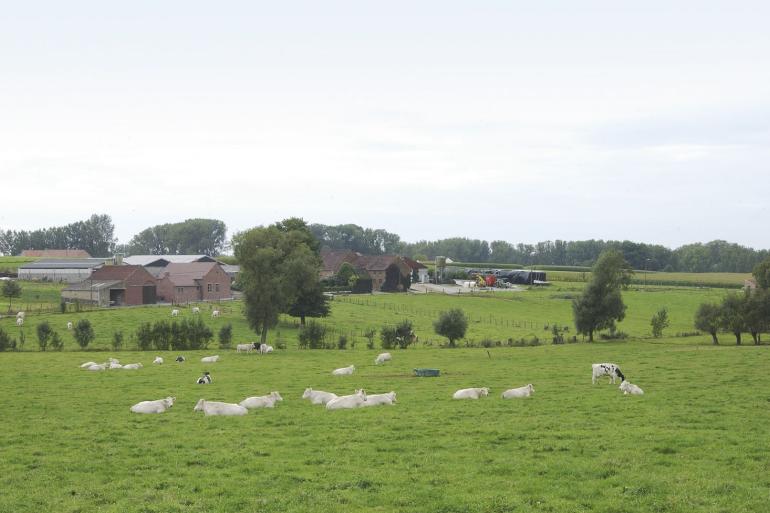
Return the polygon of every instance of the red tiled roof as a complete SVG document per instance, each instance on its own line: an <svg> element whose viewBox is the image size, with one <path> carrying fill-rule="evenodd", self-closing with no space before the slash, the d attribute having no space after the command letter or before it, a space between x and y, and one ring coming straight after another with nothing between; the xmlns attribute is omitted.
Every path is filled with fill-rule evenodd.
<svg viewBox="0 0 770 513"><path fill-rule="evenodd" d="M93 271L90 278L92 280L108 281L111 280L120 280L125 281L133 277L135 273L140 273L139 278L144 279L154 280L153 276L146 271L142 266L122 265L106 265Z"/></svg>
<svg viewBox="0 0 770 513"><path fill-rule="evenodd" d="M419 269L427 269L427 266L426 266L419 262L407 257L402 257L404 261L410 268L414 270Z"/></svg>
<svg viewBox="0 0 770 513"><path fill-rule="evenodd" d="M165 267L162 276L168 276L169 280L176 286L182 287L185 286L193 286L197 285L196 281L203 279L204 276L210 272L213 267L220 264L214 262L195 262L191 263L171 263Z"/></svg>
<svg viewBox="0 0 770 513"><path fill-rule="evenodd" d="M356 266L352 263L360 256L351 250L325 250L321 252L322 264L322 270L337 273L341 265L346 262Z"/></svg>

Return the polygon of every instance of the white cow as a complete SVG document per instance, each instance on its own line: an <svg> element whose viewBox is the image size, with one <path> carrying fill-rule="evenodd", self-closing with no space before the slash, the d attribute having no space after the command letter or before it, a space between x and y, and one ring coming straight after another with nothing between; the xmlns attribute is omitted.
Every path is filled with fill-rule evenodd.
<svg viewBox="0 0 770 513"><path fill-rule="evenodd" d="M339 368L332 371L332 374L337 376L344 375L351 375L353 374L355 370L355 366L353 365L348 366L350 367Z"/></svg>
<svg viewBox="0 0 770 513"><path fill-rule="evenodd" d="M131 364L127 364L122 366L122 369L129 370L137 370L143 367L144 366L140 363L135 363Z"/></svg>
<svg viewBox="0 0 770 513"><path fill-rule="evenodd" d="M20 327L23 326L24 320L24 318L22 317L17 317L16 320L16 325Z"/></svg>
<svg viewBox="0 0 770 513"><path fill-rule="evenodd" d="M609 376L611 384L615 384L616 378L620 378L622 382L625 380L625 376L617 365L613 363L597 363L592 365L592 383L596 384L598 378L604 375Z"/></svg>
<svg viewBox="0 0 770 513"><path fill-rule="evenodd" d="M19 311L18 313L17 311L16 318L19 319L19 318L24 319L25 317L25 312L23 311Z"/></svg>
<svg viewBox="0 0 770 513"><path fill-rule="evenodd" d="M213 356L209 356L201 358L201 362L206 363L214 363L218 361L219 357L219 355L215 355Z"/></svg>
<svg viewBox="0 0 770 513"><path fill-rule="evenodd" d="M324 405L333 399L335 399L339 396L333 393L322 391L314 390L311 388L306 388L303 394L302 399L309 399L312 404L319 404Z"/></svg>
<svg viewBox="0 0 770 513"><path fill-rule="evenodd" d="M350 409L362 407L367 400L366 392L361 388L360 390L356 390L355 394L337 397L326 403L326 410L345 409Z"/></svg>
<svg viewBox="0 0 770 513"><path fill-rule="evenodd" d="M256 343L249 343L247 344L237 344L236 349L237 352L250 352L256 349Z"/></svg>
<svg viewBox="0 0 770 513"><path fill-rule="evenodd" d="M150 401L143 401L133 405L130 409L131 412L145 414L154 414L163 413L173 406L176 397L166 397L168 398Z"/></svg>
<svg viewBox="0 0 770 513"><path fill-rule="evenodd" d="M248 414L248 409L238 404L220 402L208 401L200 399L194 408L194 411L203 411L206 416L218 415L227 416L242 416Z"/></svg>
<svg viewBox="0 0 770 513"><path fill-rule="evenodd" d="M623 391L624 395L643 395L644 391L638 386L627 381L623 380L618 388Z"/></svg>
<svg viewBox="0 0 770 513"><path fill-rule="evenodd" d="M220 311L218 310L213 310L212 312L212 316L213 318L218 317L220 317Z"/></svg>
<svg viewBox="0 0 770 513"><path fill-rule="evenodd" d="M274 350L273 346L272 346L265 344L260 344L259 349L260 354L263 354L272 353Z"/></svg>
<svg viewBox="0 0 770 513"><path fill-rule="evenodd" d="M108 357L108 362L111 363L119 363L119 360L111 357L109 359Z"/></svg>
<svg viewBox="0 0 770 513"><path fill-rule="evenodd" d="M86 362L80 365L80 368L85 368L89 367L93 365L99 365L97 362L89 361L90 362Z"/></svg>
<svg viewBox="0 0 770 513"><path fill-rule="evenodd" d="M274 408L276 402L283 400L278 391L274 391L269 394L264 396L257 396L249 397L240 402L239 404L247 409L266 408Z"/></svg>
<svg viewBox="0 0 770 513"><path fill-rule="evenodd" d="M177 317L179 314L179 310L177 309L172 309L171 314L172 317Z"/></svg>
<svg viewBox="0 0 770 513"><path fill-rule="evenodd" d="M192 314L199 314L200 312L200 308L198 307L193 307L191 311L192 311Z"/></svg>
<svg viewBox="0 0 770 513"><path fill-rule="evenodd" d="M482 388L470 388L457 390L453 395L453 399L478 399L481 397L487 396L489 392L489 388L487 386Z"/></svg>
<svg viewBox="0 0 770 513"><path fill-rule="evenodd" d="M518 388L509 389L503 392L501 396L504 399L517 398L530 397L534 392L533 384L529 384Z"/></svg>
<svg viewBox="0 0 770 513"><path fill-rule="evenodd" d="M162 357L158 356L157 355L153 361L153 364L159 364L159 365L164 363L164 359Z"/></svg>
<svg viewBox="0 0 770 513"><path fill-rule="evenodd" d="M120 369L124 367L120 364L116 362L110 362L108 368L111 369Z"/></svg>
<svg viewBox="0 0 770 513"><path fill-rule="evenodd" d="M387 352L378 355L375 360L375 365L383 364L387 361L391 361L392 357L391 353Z"/></svg>
<svg viewBox="0 0 770 513"><path fill-rule="evenodd" d="M105 364L93 364L86 368L86 370L93 371L103 371L107 368Z"/></svg>
<svg viewBox="0 0 770 513"><path fill-rule="evenodd" d="M367 395L365 403L361 406L367 407L381 405L391 405L396 403L396 393L392 391L388 393L378 394L373 394Z"/></svg>
<svg viewBox="0 0 770 513"><path fill-rule="evenodd" d="M67 330L73 330L73 326L74 327L72 322L67 322Z"/></svg>

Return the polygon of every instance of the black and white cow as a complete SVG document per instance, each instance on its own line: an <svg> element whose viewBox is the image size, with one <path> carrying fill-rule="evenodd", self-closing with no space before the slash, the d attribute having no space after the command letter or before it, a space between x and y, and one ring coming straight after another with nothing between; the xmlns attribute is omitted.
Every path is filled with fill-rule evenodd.
<svg viewBox="0 0 770 513"><path fill-rule="evenodd" d="M196 383L199 384L211 384L212 380L209 372L204 372L204 375L198 379Z"/></svg>
<svg viewBox="0 0 770 513"><path fill-rule="evenodd" d="M597 379L601 376L606 375L610 377L610 383L615 384L615 379L620 377L621 381L625 380L625 376L617 365L613 363L597 363L592 365L592 383L596 385Z"/></svg>
<svg viewBox="0 0 770 513"><path fill-rule="evenodd" d="M180 355L181 356L177 356L175 360L176 362L180 362L180 363L185 361L186 360L184 356Z"/></svg>

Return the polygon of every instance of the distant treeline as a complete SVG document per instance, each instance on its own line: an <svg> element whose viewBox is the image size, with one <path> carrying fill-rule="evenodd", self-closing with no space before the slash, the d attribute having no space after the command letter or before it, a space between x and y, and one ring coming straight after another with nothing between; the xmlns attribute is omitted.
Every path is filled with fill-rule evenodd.
<svg viewBox="0 0 770 513"><path fill-rule="evenodd" d="M758 250L719 240L703 243L688 244L672 250L664 246L627 241L586 240L582 241L546 241L535 244L513 243L498 240L490 242L478 239L452 238L430 241L424 240L413 243L402 242L399 236L380 229L371 229L352 224L332 226L313 223L311 230L324 246L331 249L349 249L366 254L396 253L418 259L432 259L438 255L447 256L456 261L475 262L513 263L524 265L592 266L602 251L609 248L615 248L621 251L633 268L641 270L676 272L751 272L755 265L770 255L769 250Z"/></svg>
<svg viewBox="0 0 770 513"><path fill-rule="evenodd" d="M75 222L64 226L39 229L30 231L0 230L0 254L7 255L19 255L24 249L84 249L93 257L104 257L112 255L117 240L114 236L114 226L109 215L100 215L94 214L88 220Z"/></svg>

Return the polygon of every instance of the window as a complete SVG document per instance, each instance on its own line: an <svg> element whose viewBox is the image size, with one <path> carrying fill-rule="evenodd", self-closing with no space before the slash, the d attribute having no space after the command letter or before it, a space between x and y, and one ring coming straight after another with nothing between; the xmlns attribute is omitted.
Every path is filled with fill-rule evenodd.
<svg viewBox="0 0 770 513"><path fill-rule="evenodd" d="M216 283L215 286L215 291L218 292L220 291L220 288L219 283Z"/></svg>
<svg viewBox="0 0 770 513"><path fill-rule="evenodd" d="M183 294L184 292L184 288L182 287L177 287L177 293L179 294Z"/></svg>
<svg viewBox="0 0 770 513"><path fill-rule="evenodd" d="M212 285L210 282L207 286L207 292L212 292Z"/></svg>

